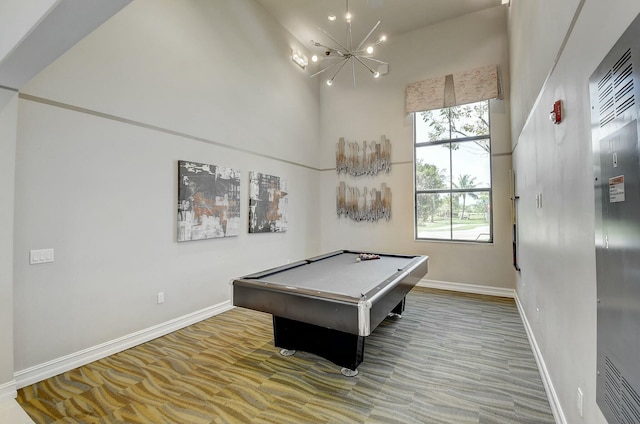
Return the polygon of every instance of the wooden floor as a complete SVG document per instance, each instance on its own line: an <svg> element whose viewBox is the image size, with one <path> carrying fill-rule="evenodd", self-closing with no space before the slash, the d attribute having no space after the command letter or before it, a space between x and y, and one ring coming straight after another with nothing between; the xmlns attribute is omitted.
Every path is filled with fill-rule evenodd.
<svg viewBox="0 0 640 424"><path fill-rule="evenodd" d="M277 423L281 424L326 423L421 423L501 423L534 424L555 423L523 325L513 300L419 288L415 288L407 298L407 309L401 319L388 318L366 339L365 358L356 377L348 378L341 375L339 367L312 354L298 352L293 357L282 357L274 347L270 315L238 308L139 346L19 390L18 401L36 423Z"/></svg>

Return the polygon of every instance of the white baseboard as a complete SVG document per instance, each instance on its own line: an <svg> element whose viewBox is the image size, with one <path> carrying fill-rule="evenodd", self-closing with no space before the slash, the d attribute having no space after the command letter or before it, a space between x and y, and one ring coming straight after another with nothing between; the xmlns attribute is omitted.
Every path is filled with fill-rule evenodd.
<svg viewBox="0 0 640 424"><path fill-rule="evenodd" d="M6 400L0 401L0 424L34 424L34 422L31 418L22 408L15 398L14 399Z"/></svg>
<svg viewBox="0 0 640 424"><path fill-rule="evenodd" d="M567 422L559 400L548 371L543 357L521 303L516 293L515 299L518 310L524 324L525 329L536 360L537 365L540 372L545 389L556 424L567 424Z"/></svg>
<svg viewBox="0 0 640 424"><path fill-rule="evenodd" d="M469 293L502 297L514 298L516 294L514 289L510 289L462 283L422 279L416 286L445 290Z"/></svg>
<svg viewBox="0 0 640 424"><path fill-rule="evenodd" d="M17 389L16 382L17 381L13 380L6 383L0 384L0 402L10 399L15 399L17 396Z"/></svg>
<svg viewBox="0 0 640 424"><path fill-rule="evenodd" d="M13 390L21 388L87 364L162 336L213 316L229 310L233 308L230 301L226 301L171 320L89 348L19 371L14 374ZM0 386L0 396L2 393L2 386Z"/></svg>

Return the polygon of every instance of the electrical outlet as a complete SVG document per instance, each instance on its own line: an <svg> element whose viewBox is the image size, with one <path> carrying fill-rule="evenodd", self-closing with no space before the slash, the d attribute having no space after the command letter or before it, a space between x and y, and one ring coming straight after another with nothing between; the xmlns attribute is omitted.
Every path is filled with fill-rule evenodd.
<svg viewBox="0 0 640 424"><path fill-rule="evenodd" d="M165 295L164 292L159 292L157 295L157 303L159 304L164 303L165 299Z"/></svg>
<svg viewBox="0 0 640 424"><path fill-rule="evenodd" d="M583 393L580 387L578 387L577 392L577 407L579 412L579 416L582 417L583 417Z"/></svg>

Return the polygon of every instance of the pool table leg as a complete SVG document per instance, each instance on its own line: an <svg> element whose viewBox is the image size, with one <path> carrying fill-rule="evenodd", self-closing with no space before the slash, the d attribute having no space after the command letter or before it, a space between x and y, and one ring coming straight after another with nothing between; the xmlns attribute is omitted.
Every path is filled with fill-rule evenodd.
<svg viewBox="0 0 640 424"><path fill-rule="evenodd" d="M315 354L328 360L357 374L356 368L363 361L364 353L364 343L365 337L334 330L273 315L274 341L275 346L287 350L299 350Z"/></svg>
<svg viewBox="0 0 640 424"><path fill-rule="evenodd" d="M358 375L358 370L356 369L353 370L345 367L342 367L341 370L342 375L346 376L347 377L354 377L354 376Z"/></svg>
<svg viewBox="0 0 640 424"><path fill-rule="evenodd" d="M401 301L396 306L388 315L390 317L398 318L402 318L402 313L404 312L405 308L405 303L406 297L403 297Z"/></svg>

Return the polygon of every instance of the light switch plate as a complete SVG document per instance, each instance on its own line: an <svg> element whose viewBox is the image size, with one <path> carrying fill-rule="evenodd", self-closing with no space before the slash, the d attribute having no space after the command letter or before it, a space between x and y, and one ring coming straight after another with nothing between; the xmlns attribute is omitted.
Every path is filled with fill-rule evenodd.
<svg viewBox="0 0 640 424"><path fill-rule="evenodd" d="M29 254L30 264L37 264L54 262L54 249L52 248L50 249L30 250Z"/></svg>

